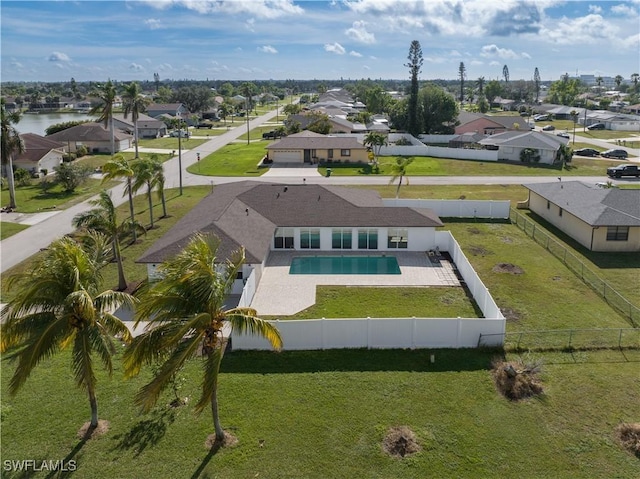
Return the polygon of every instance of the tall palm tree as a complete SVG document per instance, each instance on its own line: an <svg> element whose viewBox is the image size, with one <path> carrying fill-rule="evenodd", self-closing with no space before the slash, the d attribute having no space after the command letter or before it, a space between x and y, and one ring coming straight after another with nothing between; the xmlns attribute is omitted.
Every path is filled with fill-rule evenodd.
<svg viewBox="0 0 640 479"><path fill-rule="evenodd" d="M162 163L159 159L157 153L153 153L149 156L153 166L152 170L153 172L153 182L158 191L158 196L161 201L163 212L162 218L166 218L168 216L167 213L166 203L165 192L166 177L164 173L164 168Z"/></svg>
<svg viewBox="0 0 640 479"><path fill-rule="evenodd" d="M91 411L90 428L98 426L98 412L96 396L96 381L92 356L96 353L105 370L112 374L112 356L116 351L113 339L116 335L126 343L133 339L125 324L111 313L121 306L133 308L135 299L126 293L109 290L100 293L101 281L102 254L94 249L84 247L70 238L63 238L53 242L43 255L38 258L30 271L13 276L9 280L9 286L15 295L2 312L0 350L4 357L16 361L17 365L9 384L9 394L16 394L24 384L34 368L43 360L68 347L72 348L71 363L76 383L87 392Z"/></svg>
<svg viewBox="0 0 640 479"><path fill-rule="evenodd" d="M224 262L217 256L221 241L213 235L196 234L181 253L161 266L160 271L162 279L144 288L136 316L138 321L149 320L145 332L136 338L124 356L125 374L129 377L137 375L144 364L150 364L163 357L162 363L154 378L139 391L134 401L146 411L150 410L168 385L174 373L184 366L187 360L200 355L204 357L201 395L195 407L197 412L202 412L206 407L211 406L216 439L223 443L225 435L219 420L217 392L220 366L226 342L223 332L225 324L230 325L232 332L256 334L269 340L274 348L280 349L283 343L276 326L257 317L257 312L250 308L239 308L225 309L225 302L245 258L243 249L236 251Z"/></svg>
<svg viewBox="0 0 640 479"><path fill-rule="evenodd" d="M634 92L638 92L638 83L640 76L640 74L636 73L632 73L630 77L632 82L634 85Z"/></svg>
<svg viewBox="0 0 640 479"><path fill-rule="evenodd" d="M398 184L396 191L396 199L398 199L399 195L400 188L402 184L403 177L405 177L407 172L407 168L413 161L413 157L396 157L395 162L391 167L392 177L389 182L390 185L397 179L399 179ZM409 184L408 178L406 181L407 185Z"/></svg>
<svg viewBox="0 0 640 479"><path fill-rule="evenodd" d="M162 164L157 160L149 159L145 158L135 162L132 166L134 173L132 188L133 193L137 193L141 188L146 187L147 191L146 195L148 200L150 219L150 229L154 228L153 203L152 192L157 183L158 173L158 169L162 169Z"/></svg>
<svg viewBox="0 0 640 479"><path fill-rule="evenodd" d="M96 207L78 214L72 220L74 227L83 227L97 231L108 236L112 244L112 252L118 268L118 289L123 292L127 287L127 282L125 277L120 244L120 237L130 229L129 219L121 224L117 223L117 212L115 207L108 192L103 190L95 200L91 200L90 204ZM136 224L135 227L142 229L141 225Z"/></svg>
<svg viewBox="0 0 640 479"><path fill-rule="evenodd" d="M222 117L224 121L224 125L226 126L226 118L233 113L233 106L226 102L223 102L218 108L218 114Z"/></svg>
<svg viewBox="0 0 640 479"><path fill-rule="evenodd" d="M1 164L5 171L7 178L9 189L10 202L9 207L13 209L17 208L15 192L15 185L13 167L13 156L24 152L24 144L17 131L14 126L20 121L20 114L17 112L7 112L5 108L5 101L3 97L0 101L1 154Z"/></svg>
<svg viewBox="0 0 640 479"><path fill-rule="evenodd" d="M110 180L122 178L126 179L126 185L124 194L128 194L128 199L130 214L130 222L132 238L132 243L137 242L137 232L133 200L132 181L134 174L134 172L129 163L121 153L113 156L111 160L104 164L102 168L103 174L102 184Z"/></svg>
<svg viewBox="0 0 640 479"><path fill-rule="evenodd" d="M485 78L486 77L482 76L478 78L475 83L478 90L479 97L483 95L484 93L484 86L486 82Z"/></svg>
<svg viewBox="0 0 640 479"><path fill-rule="evenodd" d="M90 110L89 114L99 114L98 121L103 123L105 127L110 130L110 152L113 157L115 150L115 135L113 122L114 104L117 93L114 84L109 80L105 84L94 91L94 95L100 99L102 103L97 105Z"/></svg>
<svg viewBox="0 0 640 479"><path fill-rule="evenodd" d="M138 147L139 139L138 126L137 126L140 113L144 112L149 103L149 99L142 95L140 87L137 82L133 82L126 86L122 96L124 116L125 120L130 112L134 125L135 158L135 159L139 159Z"/></svg>

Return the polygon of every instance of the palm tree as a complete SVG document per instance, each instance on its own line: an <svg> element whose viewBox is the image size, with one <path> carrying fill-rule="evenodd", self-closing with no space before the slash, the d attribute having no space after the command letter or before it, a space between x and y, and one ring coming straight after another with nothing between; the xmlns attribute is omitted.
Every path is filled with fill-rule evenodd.
<svg viewBox="0 0 640 479"><path fill-rule="evenodd" d="M621 75L616 75L614 79L616 86L617 89L620 90L620 86L622 83L624 79L623 78Z"/></svg>
<svg viewBox="0 0 640 479"><path fill-rule="evenodd" d="M23 142L14 126L20 121L20 114L17 112L7 112L5 108L5 101L3 97L0 101L0 108L1 148L1 164L5 171L8 181L10 202L9 206L12 210L17 208L15 192L15 187L13 167L13 155L25 152Z"/></svg>
<svg viewBox="0 0 640 479"><path fill-rule="evenodd" d="M602 76L597 76L595 80L598 88L598 93L601 93L601 86L604 80L603 80Z"/></svg>
<svg viewBox="0 0 640 479"><path fill-rule="evenodd" d="M91 200L90 204L96 207L78 214L71 220L75 228L83 227L100 232L108 236L112 244L112 252L118 268L118 290L122 291L127 288L127 282L125 277L120 244L120 237L133 226L138 228L143 229L139 223L130 226L130 219L119 225L117 221L117 212L109 193L104 189L95 200Z"/></svg>
<svg viewBox="0 0 640 479"><path fill-rule="evenodd" d="M484 93L484 86L486 81L484 76L480 76L475 82L478 90L479 97L483 95Z"/></svg>
<svg viewBox="0 0 640 479"><path fill-rule="evenodd" d="M134 125L135 158L135 160L139 158L138 150L139 136L137 124L140 115L146 108L149 102L149 99L142 95L140 87L137 82L133 82L126 86L122 96L124 116L125 120L130 112Z"/></svg>
<svg viewBox="0 0 640 479"><path fill-rule="evenodd" d="M226 126L226 118L233 113L233 109L232 105L231 105L226 102L223 102L218 108L218 114L222 117L224 121L224 125Z"/></svg>
<svg viewBox="0 0 640 479"><path fill-rule="evenodd" d="M363 142L365 146L369 146L372 148L373 156L373 162L376 169L378 169L378 157L380 153L381 148L387 144L387 136L381 133L373 131L370 131L364 138Z"/></svg>
<svg viewBox="0 0 640 479"><path fill-rule="evenodd" d="M126 293L109 290L100 293L101 273L104 255L97 249L84 247L70 238L65 237L52 243L43 255L36 259L30 271L12 276L9 280L9 286L15 295L2 312L0 350L4 357L18 362L9 384L9 391L12 396L22 387L34 368L43 360L68 347L72 348L71 360L76 384L87 392L91 411L90 429L98 426L98 413L96 395L96 381L92 357L94 352L110 375L112 371L112 356L116 351L113 339L116 334L124 343L133 339L125 324L111 313L121 306L133 308L135 299Z"/></svg>
<svg viewBox="0 0 640 479"><path fill-rule="evenodd" d="M164 191L166 182L166 178L164 172L164 168L162 163L155 152L150 155L150 159L153 164L153 184L157 187L158 191L158 195L162 205L163 213L162 218L166 218L168 216L167 213L165 193Z"/></svg>
<svg viewBox="0 0 640 479"><path fill-rule="evenodd" d="M147 197L149 205L150 223L150 229L154 228L153 206L152 193L154 188L158 183L160 177L163 185L164 185L164 181L163 164L157 158L153 159L142 159L133 164L134 176L132 187L133 194L146 186L147 190ZM166 209L164 213L166 217Z"/></svg>
<svg viewBox="0 0 640 479"><path fill-rule="evenodd" d="M99 114L98 121L103 123L105 127L110 130L110 139L111 141L110 150L112 157L115 152L115 141L113 120L114 104L116 97L116 89L110 79L103 86L98 88L94 93L102 102L101 104L97 105L90 110L89 114Z"/></svg>
<svg viewBox="0 0 640 479"><path fill-rule="evenodd" d="M136 338L124 356L125 375L129 377L137 375L144 364L150 364L162 357L162 363L153 379L138 392L135 401L146 411L150 410L155 404L175 373L191 358L203 355L202 393L195 407L198 413L210 406L212 411L216 440L223 443L225 435L220 423L217 397L219 370L226 342L223 332L225 324L230 325L232 332L256 334L269 340L274 348L280 349L282 345L280 334L274 325L257 317L257 312L250 308L239 308L225 309L225 302L245 258L243 248L234 252L225 262L218 262L218 252L221 242L216 236L196 234L181 253L160 267L162 279L151 285L147 284L140 299L140 306L137 310L137 321L149 320L145 332Z"/></svg>
<svg viewBox="0 0 640 479"><path fill-rule="evenodd" d="M121 153L113 156L111 160L104 164L102 168L103 174L102 184L113 179L126 178L126 184L124 194L128 195L131 225L132 243L137 242L137 229L134 227L136 222L134 209L132 185L132 177L134 176L134 172L129 163Z"/></svg>
<svg viewBox="0 0 640 479"><path fill-rule="evenodd" d="M391 169L392 177L388 183L391 184L397 179L399 179L398 184L396 191L396 199L398 199L399 195L400 188L402 184L403 177L406 176L407 168L413 161L413 157L396 157L395 162L396 163L392 163ZM409 184L409 180L407 179L406 183Z"/></svg>
<svg viewBox="0 0 640 479"><path fill-rule="evenodd" d="M633 73L630 77L632 82L634 85L634 92L637 92L638 90L638 83L640 76L640 74L636 73Z"/></svg>

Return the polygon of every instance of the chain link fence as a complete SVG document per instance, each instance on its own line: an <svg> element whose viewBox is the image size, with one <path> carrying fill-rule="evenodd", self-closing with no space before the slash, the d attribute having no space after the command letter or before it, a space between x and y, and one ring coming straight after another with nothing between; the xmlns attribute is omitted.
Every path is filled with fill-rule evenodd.
<svg viewBox="0 0 640 479"><path fill-rule="evenodd" d="M502 336L504 343L504 350L509 351L553 351L576 350L613 349L640 349L640 328L609 328L605 329L574 329L526 331L497 334L481 334L478 343L480 347L495 344L498 336Z"/></svg>
<svg viewBox="0 0 640 479"><path fill-rule="evenodd" d="M640 309L625 298L609 284L602 279L564 245L546 232L536 223L513 209L511 209L510 220L523 230L526 234L560 260L575 274L580 278L614 308L627 318L633 327L640 327Z"/></svg>

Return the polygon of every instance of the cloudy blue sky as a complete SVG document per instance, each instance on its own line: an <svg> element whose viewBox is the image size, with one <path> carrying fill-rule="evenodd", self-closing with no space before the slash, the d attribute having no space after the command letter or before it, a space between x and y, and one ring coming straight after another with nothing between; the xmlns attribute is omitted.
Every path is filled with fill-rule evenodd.
<svg viewBox="0 0 640 479"><path fill-rule="evenodd" d="M1 81L67 81L73 76L77 81L132 80L152 80L156 71L162 79L213 79L217 80L409 78L405 65L411 40L418 40L422 46L424 62L420 79L456 78L460 61L465 63L468 79L501 77L503 64L508 66L511 80L531 79L537 66L543 80L556 80L562 73L628 77L640 71L640 0L580 1L540 0L356 0L334 1L250 0L38 1L1 1Z"/></svg>

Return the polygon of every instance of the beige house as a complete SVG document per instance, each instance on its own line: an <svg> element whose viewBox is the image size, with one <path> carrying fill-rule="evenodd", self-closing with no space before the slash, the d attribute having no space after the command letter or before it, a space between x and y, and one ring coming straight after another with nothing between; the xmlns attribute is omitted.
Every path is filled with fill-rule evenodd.
<svg viewBox="0 0 640 479"><path fill-rule="evenodd" d="M529 131L524 132L515 130L494 134L477 142L487 149L498 150L498 159L504 161L521 162L520 155L524 149L530 149L534 151L540 164L554 164L558 156L558 152L563 145L566 146L570 140L553 134L548 134L543 132Z"/></svg>
<svg viewBox="0 0 640 479"><path fill-rule="evenodd" d="M66 144L70 152L75 152L79 146L85 146L89 153L110 153L111 149L111 132L100 123L83 123L48 136L49 139ZM132 147L133 136L117 128L114 131L114 139L115 153Z"/></svg>
<svg viewBox="0 0 640 479"><path fill-rule="evenodd" d="M566 182L557 181L548 183L524 185L529 191L528 208L532 211L568 235L591 251L606 252L640 252L640 189L604 188L575 181Z"/></svg>
<svg viewBox="0 0 640 479"><path fill-rule="evenodd" d="M324 162L331 163L335 162L346 163L365 163L369 161L366 147L354 137L324 135L312 132L307 130L296 134L290 135L274 142L267 146L267 157L275 163L315 163Z"/></svg>

